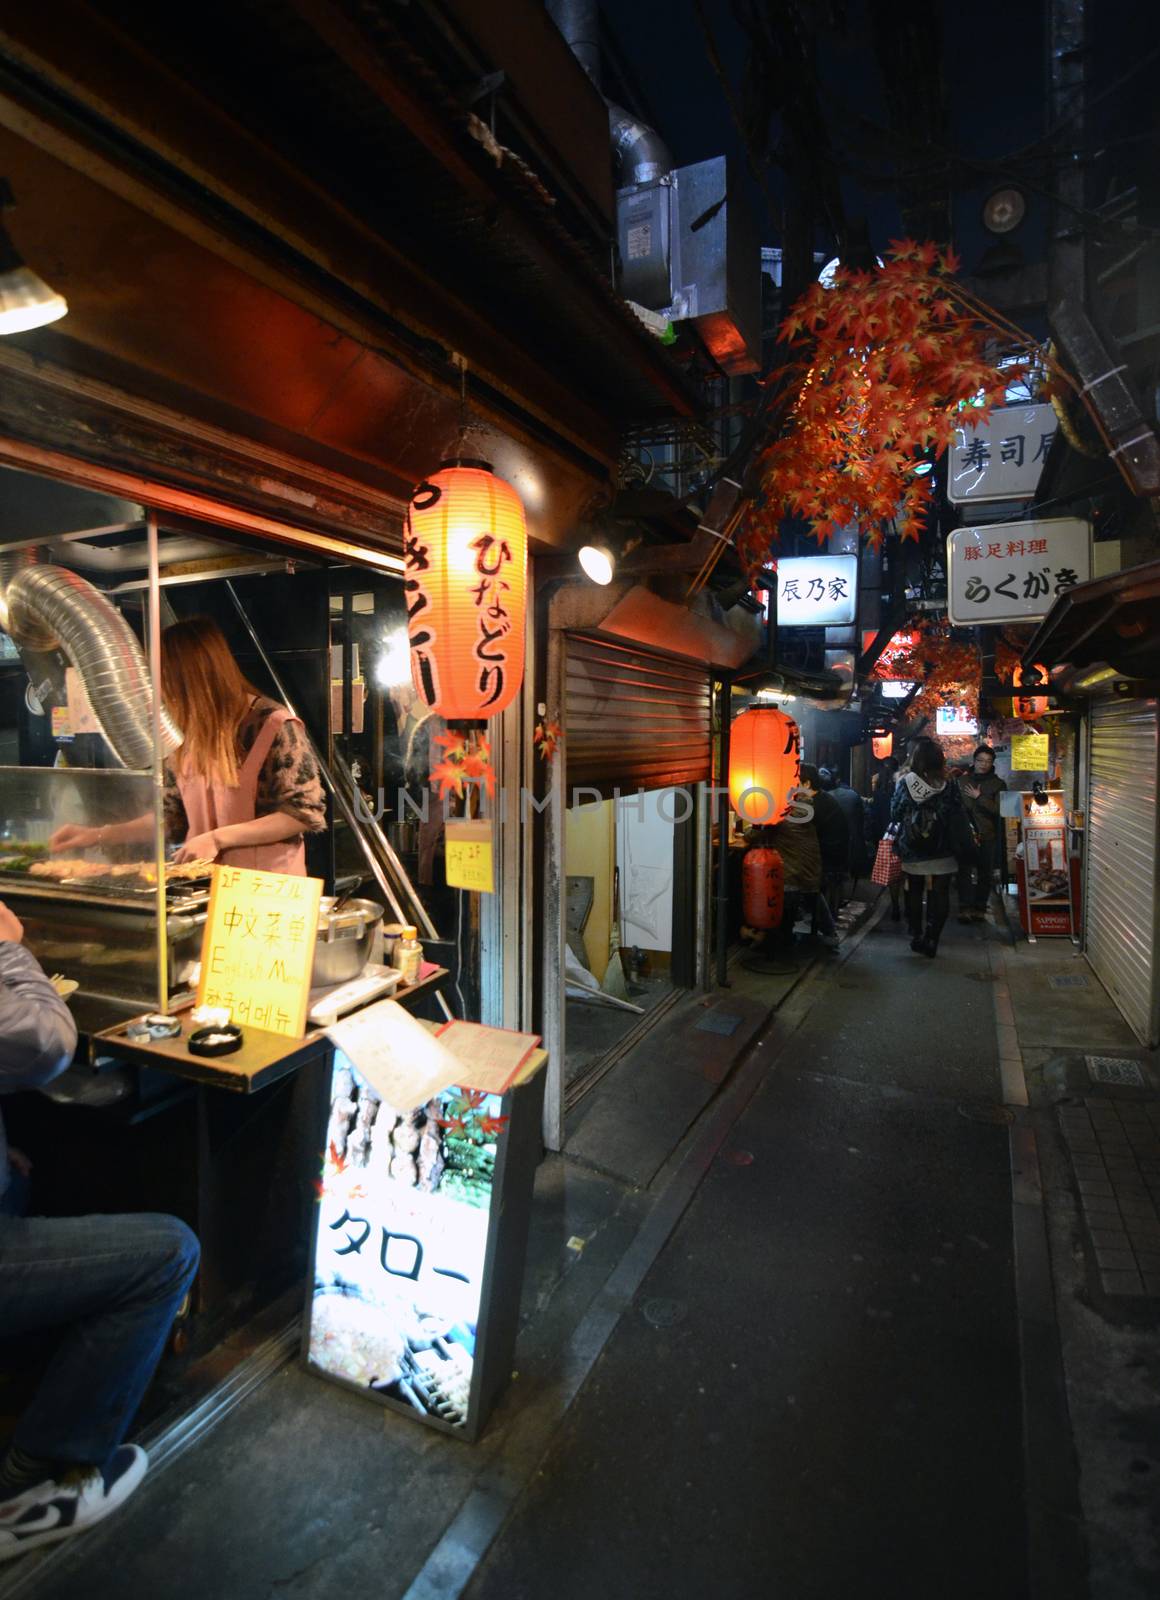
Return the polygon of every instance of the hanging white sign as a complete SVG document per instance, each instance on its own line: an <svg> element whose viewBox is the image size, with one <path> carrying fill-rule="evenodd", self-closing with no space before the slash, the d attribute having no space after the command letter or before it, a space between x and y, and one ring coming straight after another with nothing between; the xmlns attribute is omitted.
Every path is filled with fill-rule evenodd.
<svg viewBox="0 0 1160 1600"><path fill-rule="evenodd" d="M1054 410L1048 403L1000 408L976 427L958 427L948 454L948 498L954 504L1028 498L1033 496L1057 427Z"/></svg>
<svg viewBox="0 0 1160 1600"><path fill-rule="evenodd" d="M1060 594L1090 578L1090 525L1082 519L1065 518L958 528L948 536L948 616L955 626L1033 620L1045 617Z"/></svg>
<svg viewBox="0 0 1160 1600"><path fill-rule="evenodd" d="M858 560L857 555L819 556L780 559L777 566L777 622L779 627L811 626L851 624L855 621L857 600Z"/></svg>

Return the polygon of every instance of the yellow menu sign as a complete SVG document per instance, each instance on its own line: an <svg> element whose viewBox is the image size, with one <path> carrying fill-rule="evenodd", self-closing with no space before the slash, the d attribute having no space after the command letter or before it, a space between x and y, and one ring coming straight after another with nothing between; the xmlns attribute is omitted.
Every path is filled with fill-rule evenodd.
<svg viewBox="0 0 1160 1600"><path fill-rule="evenodd" d="M481 819L449 819L445 826L445 851L446 881L448 886L487 893L494 892L494 867L491 822Z"/></svg>
<svg viewBox="0 0 1160 1600"><path fill-rule="evenodd" d="M1011 741L1011 766L1013 771L1038 772L1047 770L1049 756L1049 734L1033 734L1013 735Z"/></svg>
<svg viewBox="0 0 1160 1600"><path fill-rule="evenodd" d="M229 1009L232 1021L296 1039L304 1035L317 929L322 880L220 865L213 869L209 908L203 941L197 1003Z"/></svg>

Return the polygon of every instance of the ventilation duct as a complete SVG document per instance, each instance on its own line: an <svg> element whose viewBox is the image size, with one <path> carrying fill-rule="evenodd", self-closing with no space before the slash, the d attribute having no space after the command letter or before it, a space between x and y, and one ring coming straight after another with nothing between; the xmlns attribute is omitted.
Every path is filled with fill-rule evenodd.
<svg viewBox="0 0 1160 1600"><path fill-rule="evenodd" d="M148 769L153 763L152 691L141 648L123 616L103 594L81 576L58 566L39 564L34 556L26 554L0 567L0 624L20 648L33 651L59 649L78 672L105 737L118 760L129 769ZM163 752L169 754L180 745L182 735L162 708L161 735Z"/></svg>

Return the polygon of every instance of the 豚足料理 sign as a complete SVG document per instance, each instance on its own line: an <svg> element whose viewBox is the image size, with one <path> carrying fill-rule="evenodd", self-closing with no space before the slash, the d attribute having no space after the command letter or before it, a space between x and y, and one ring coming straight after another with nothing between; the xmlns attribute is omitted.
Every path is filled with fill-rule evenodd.
<svg viewBox="0 0 1160 1600"><path fill-rule="evenodd" d="M957 626L1032 620L1044 617L1061 594L1090 578L1090 525L1075 517L982 526L964 526L952 531L947 540L949 620Z"/></svg>

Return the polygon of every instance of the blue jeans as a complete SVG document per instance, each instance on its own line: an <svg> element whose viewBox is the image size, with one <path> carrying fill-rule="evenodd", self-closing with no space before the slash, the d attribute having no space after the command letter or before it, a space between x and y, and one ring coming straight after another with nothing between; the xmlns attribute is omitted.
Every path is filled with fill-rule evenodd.
<svg viewBox="0 0 1160 1600"><path fill-rule="evenodd" d="M57 1462L103 1466L124 1438L160 1358L173 1321L196 1272L200 1251L196 1237L184 1223L166 1214L130 1214L61 1218L0 1216L0 1339L42 1332L52 1336L56 1347L34 1397L16 1426L12 1441L27 1453Z"/></svg>

